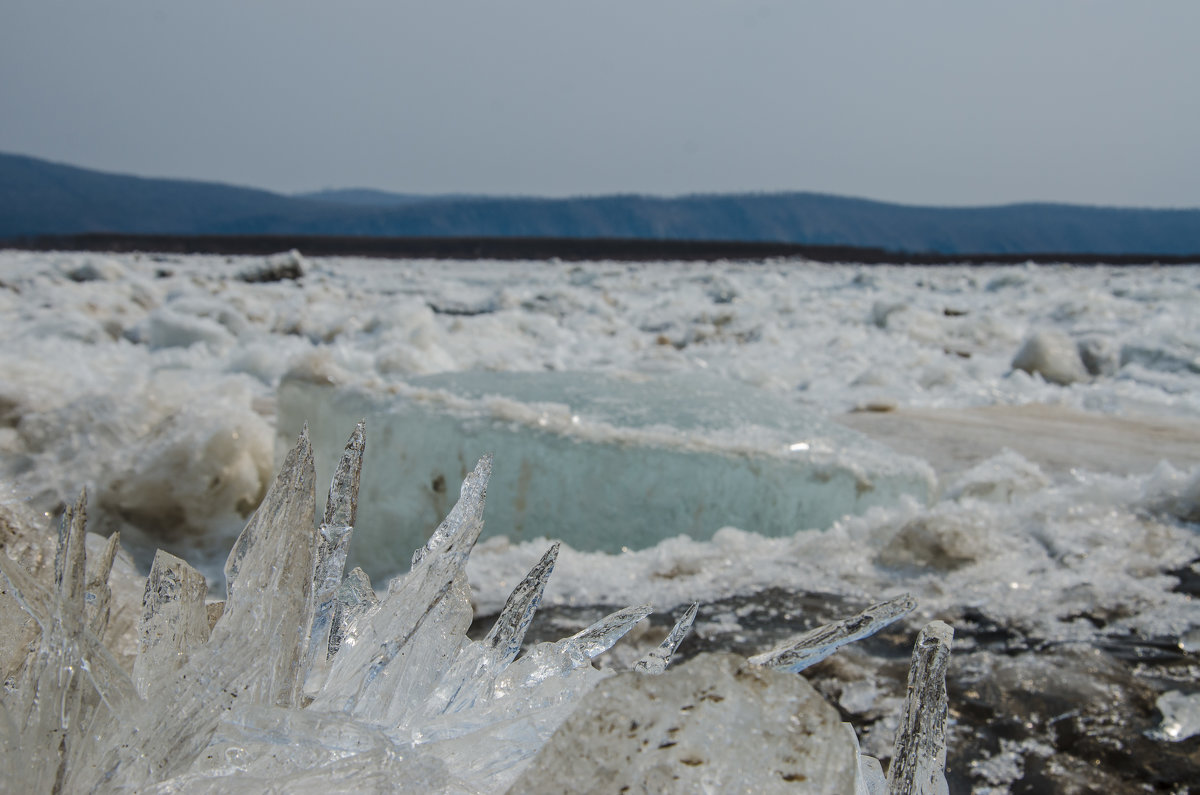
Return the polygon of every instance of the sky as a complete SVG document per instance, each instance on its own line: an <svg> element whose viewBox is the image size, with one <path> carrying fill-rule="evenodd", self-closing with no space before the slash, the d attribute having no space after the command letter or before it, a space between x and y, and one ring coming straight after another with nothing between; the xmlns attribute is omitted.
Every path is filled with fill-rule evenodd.
<svg viewBox="0 0 1200 795"><path fill-rule="evenodd" d="M975 205L1030 201L1161 207L1200 207L1200 1L1016 0L985 3L966 0L613 0L585 3L568 0L5 0L0 7L0 150L113 172L219 181L288 192L360 186L400 192L567 196L624 193L659 194L804 190L927 205Z"/></svg>

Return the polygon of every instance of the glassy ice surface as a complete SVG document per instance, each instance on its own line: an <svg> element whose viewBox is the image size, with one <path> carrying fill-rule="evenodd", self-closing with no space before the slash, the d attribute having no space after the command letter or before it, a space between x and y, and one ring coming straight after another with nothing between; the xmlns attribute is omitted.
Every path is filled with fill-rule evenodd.
<svg viewBox="0 0 1200 795"><path fill-rule="evenodd" d="M505 466L497 470L490 485L489 525L515 541L543 536L560 538L574 549L614 551L646 547L682 533L702 540L726 525L774 536L791 534L798 529L826 527L839 517L898 501L904 494L928 501L935 485L928 465L895 453L788 400L759 389L701 375L646 376L575 373L506 373L470 372L413 378L382 398L353 388L337 389L297 380L284 381L279 393L279 438L298 431L305 418L314 418L313 428L342 427L365 415L373 432L362 496L374 506L374 516L360 523L353 561L375 576L399 569L395 549L419 544L449 506L450 492L463 477L467 463L492 450L505 450ZM343 441L318 429L313 437L319 459L332 460Z"/></svg>

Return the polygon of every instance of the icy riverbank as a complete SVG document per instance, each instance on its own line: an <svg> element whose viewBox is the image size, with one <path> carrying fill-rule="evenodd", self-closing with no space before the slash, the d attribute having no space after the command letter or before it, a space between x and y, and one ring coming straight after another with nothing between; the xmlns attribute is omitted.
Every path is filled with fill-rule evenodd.
<svg viewBox="0 0 1200 795"><path fill-rule="evenodd" d="M1195 736L1184 736L1196 690L1199 477L1192 440L1200 417L1200 269L831 267L799 263L653 264L452 263L195 257L168 258L0 252L0 313L8 333L0 346L0 475L6 500L37 513L61 511L87 483L92 526L104 534L119 528L145 572L158 545L200 564L218 592L226 551L271 481L281 385L289 373L385 401L401 385L440 374L577 372L648 379L710 377L855 428L892 447L896 458L923 458L938 474L931 498L903 498L768 538L747 520L710 523L690 539L668 529L618 555L563 546L531 638L549 641L572 634L623 604L648 602L673 613L695 600L705 603L679 655L731 650L750 656L795 634L910 590L921 604L913 618L810 669L805 676L855 724L868 754L890 755L912 638L923 623L942 618L957 628L951 669L950 778L955 791L1085 787L1128 793L1196 778ZM520 534L492 525L506 537L483 539L466 568L477 615L497 616L519 573L534 565L561 528L524 526ZM1012 367L1026 340L1048 331L1068 338L1066 371L1082 378L1063 385ZM444 475L443 508L474 459ZM497 478L521 480L497 449ZM609 655L627 665L637 658L619 647Z"/></svg>
<svg viewBox="0 0 1200 795"><path fill-rule="evenodd" d="M136 629L119 620L106 644L112 616L127 611L112 580L118 537L113 535L88 565L85 494L65 513L55 548L52 583L38 581L39 560L18 560L40 544L39 531L5 517L0 618L10 627L0 647L0 672L5 677L0 734L5 786L29 793L66 791L191 793L241 791L338 792L551 792L607 788L614 768L627 787L640 791L853 792L945 792L946 663L952 631L937 621L916 641L904 718L886 785L877 759L861 755L854 732L805 680L771 670L793 673L894 622L915 606L904 597L811 633L748 663L733 656L696 660L678 674L662 675L697 614L694 604L656 647L596 697L588 695L608 675L590 664L651 612L649 605L619 610L566 639L522 648L559 550L554 545L512 592L489 634L477 641L467 638L471 612L464 566L481 531L491 460L483 458L464 482L459 500L425 546L413 553L411 571L392 580L380 598L359 569L342 578L356 517L365 439L361 424L352 435L335 473L321 524L316 526L315 469L307 432L286 456L278 478L228 554L225 601L207 603L205 581L188 563L160 551L151 568ZM132 628L137 639L133 666L123 665L114 652L128 646ZM622 742L599 722L642 729ZM638 705L640 723L609 698Z"/></svg>

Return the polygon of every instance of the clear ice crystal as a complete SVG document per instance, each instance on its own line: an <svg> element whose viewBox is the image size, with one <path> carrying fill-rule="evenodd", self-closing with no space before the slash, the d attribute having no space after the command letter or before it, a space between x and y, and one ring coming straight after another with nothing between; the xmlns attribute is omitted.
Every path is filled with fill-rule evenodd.
<svg viewBox="0 0 1200 795"><path fill-rule="evenodd" d="M212 633L215 644L222 645L234 637L250 645L267 674L238 695L256 703L287 707L299 704L303 662L307 655L309 630L313 613L313 596L315 493L315 468L306 428L295 448L286 456L278 477L234 545L225 566L227 591L224 610Z"/></svg>
<svg viewBox="0 0 1200 795"><path fill-rule="evenodd" d="M356 628L359 619L369 614L379 604L379 599L372 587L369 578L362 569L357 567L348 574L335 595L335 606L331 622L327 653L327 657L331 660L349 636L351 644L357 636Z"/></svg>
<svg viewBox="0 0 1200 795"><path fill-rule="evenodd" d="M947 795L948 788L945 776L947 699L946 678L954 630L944 622L934 620L920 631L914 648L908 679L907 695L901 725L897 734L888 779L889 792L893 795Z"/></svg>
<svg viewBox="0 0 1200 795"><path fill-rule="evenodd" d="M913 611L917 601L910 595L906 594L887 601L872 605L854 616L815 628L791 640L774 650L752 657L753 663L791 672L798 672L827 658L842 646L873 635Z"/></svg>
<svg viewBox="0 0 1200 795"><path fill-rule="evenodd" d="M138 628L138 652L133 669L133 679L139 695L146 696L150 683L164 674L174 671L187 662L189 651L208 642L210 630L205 602L207 586L204 576L181 559L162 550L158 550L152 563L143 600L143 609Z"/></svg>
<svg viewBox="0 0 1200 795"><path fill-rule="evenodd" d="M307 654L307 672L304 684L306 695L316 695L328 672L332 652L330 648L337 593L342 580L357 511L357 501L365 444L365 422L360 421L356 426L332 479L323 520L317 532L313 581L313 598L314 608Z"/></svg>
<svg viewBox="0 0 1200 795"><path fill-rule="evenodd" d="M361 422L351 436L331 486L322 523L316 525L314 461L307 431L301 434L260 506L238 538L225 565L227 601L206 603L205 579L185 562L161 551L155 557L144 594L132 671L125 670L103 642L113 596L109 583L118 541L114 536L89 567L85 546L86 494L66 511L59 532L52 587L46 587L5 554L0 554L7 595L33 618L39 635L0 694L0 747L5 786L25 793L65 791L191 793L248 790L333 793L401 789L424 792L498 792L508 789L591 689L611 675L591 663L652 612L648 604L619 610L566 639L525 648L525 640L557 558L558 544L551 546L512 593L488 635L476 642L466 636L473 617L465 563L481 531L492 458L485 456L463 482L459 500L424 546L414 553L411 570L393 579L381 599L361 569L342 575L355 518L366 433ZM923 632L914 657L914 688L923 695L899 743L892 781L936 780L944 757L945 667L949 628L935 623ZM788 647L756 659L763 664L792 671L892 622L913 608L910 598L876 605L851 619L810 632ZM635 674L661 674L691 627L698 605L686 608L664 641L634 665Z"/></svg>
<svg viewBox="0 0 1200 795"><path fill-rule="evenodd" d="M107 541L100 557L88 573L85 597L85 619L89 628L98 638L102 639L107 628L111 607L111 590L108 583L119 544L119 532L114 532Z"/></svg>
<svg viewBox="0 0 1200 795"><path fill-rule="evenodd" d="M469 644L442 678L425 705L423 713L426 717L459 712L473 707L491 691L496 676L518 656L525 634L532 621L557 558L560 545L555 542L513 591L492 628L483 641Z"/></svg>
<svg viewBox="0 0 1200 795"><path fill-rule="evenodd" d="M692 603L678 620L662 643L657 647L649 652L635 664L634 671L651 675L659 675L664 672L670 663L672 656L690 631L699 607L699 603Z"/></svg>

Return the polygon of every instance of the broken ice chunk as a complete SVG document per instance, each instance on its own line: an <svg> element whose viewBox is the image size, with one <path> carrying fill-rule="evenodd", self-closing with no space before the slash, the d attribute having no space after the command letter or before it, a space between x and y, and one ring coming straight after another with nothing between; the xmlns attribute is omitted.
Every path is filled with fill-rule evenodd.
<svg viewBox="0 0 1200 795"><path fill-rule="evenodd" d="M946 676L954 630L944 622L933 621L922 629L914 646L908 681L907 696L900 728L897 734L888 779L889 792L893 795L947 795L948 787L945 776L947 697Z"/></svg>
<svg viewBox="0 0 1200 795"><path fill-rule="evenodd" d="M670 663L671 657L687 635L690 630L699 607L699 603L692 603L672 628L667 637L659 646L649 652L635 664L634 670L641 673L653 675L661 675Z"/></svg>
<svg viewBox="0 0 1200 795"><path fill-rule="evenodd" d="M876 758L862 753L857 736L852 724L844 721L841 725L856 753L858 762L855 779L854 795L888 795L887 782L880 763Z"/></svg>
<svg viewBox="0 0 1200 795"><path fill-rule="evenodd" d="M1157 699L1156 706L1163 716L1163 720L1158 728L1146 733L1153 738L1173 742L1182 742L1200 733L1200 693L1186 694L1179 691L1168 691Z"/></svg>
<svg viewBox="0 0 1200 795"><path fill-rule="evenodd" d="M632 374L463 372L413 378L386 391L285 380L279 390L277 427L281 440L297 432L305 418L324 418L312 433L321 473L342 449L338 418L350 423L366 415L374 431L362 482L362 498L376 509L358 524L350 565L360 565L377 579L407 568L398 550L417 547L446 514L467 463L489 450L504 450L504 462L490 482L488 527L513 539L556 538L580 551L640 549L684 533L702 541L726 525L774 537L827 527L844 515L894 503L907 494L928 502L935 487L934 473L924 462L900 455L782 395L701 374L650 377Z"/></svg>
<svg viewBox="0 0 1200 795"><path fill-rule="evenodd" d="M595 686L526 767L509 792L766 793L853 793L857 769L857 746L843 728L838 713L803 679L748 664L745 659L729 654L703 654L660 676L645 676L623 671Z"/></svg>
<svg viewBox="0 0 1200 795"><path fill-rule="evenodd" d="M138 627L138 651L133 670L134 683L139 695L146 696L149 683L172 673L187 661L189 650L206 642L210 635L205 602L207 587L204 575L179 558L160 549L155 555L144 594L142 615Z"/></svg>
<svg viewBox="0 0 1200 795"><path fill-rule="evenodd" d="M876 633L914 610L917 604L911 595L906 594L884 602L870 606L855 616L825 625L806 632L774 650L752 657L750 661L756 664L792 672L798 672L828 657L843 645L868 637Z"/></svg>

